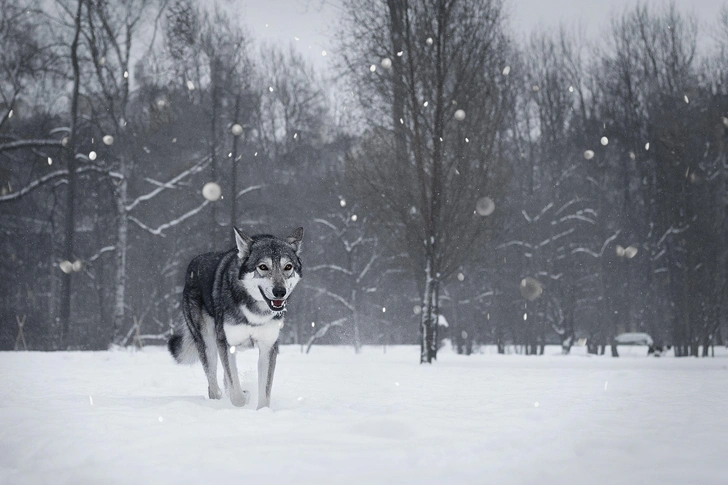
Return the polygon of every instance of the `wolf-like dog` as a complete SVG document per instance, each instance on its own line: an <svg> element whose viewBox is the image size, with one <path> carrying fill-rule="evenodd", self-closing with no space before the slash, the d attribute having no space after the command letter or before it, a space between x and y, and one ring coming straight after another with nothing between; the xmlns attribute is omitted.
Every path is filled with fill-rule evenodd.
<svg viewBox="0 0 728 485"><path fill-rule="evenodd" d="M234 227L236 247L226 252L207 253L195 257L188 266L183 293L183 313L186 324L181 335L173 335L168 342L168 349L178 363L193 363L200 359L208 381L208 394L210 399L221 399L222 395L217 378L217 361L219 355L224 373L224 387L234 406L245 406L249 400L249 393L241 389L236 364L236 352L257 346L259 350L258 367L258 409L270 406L270 397L278 350L278 339L286 309L286 301L302 276L302 265L299 257L304 229L298 227L286 240L267 234L248 236Z"/></svg>

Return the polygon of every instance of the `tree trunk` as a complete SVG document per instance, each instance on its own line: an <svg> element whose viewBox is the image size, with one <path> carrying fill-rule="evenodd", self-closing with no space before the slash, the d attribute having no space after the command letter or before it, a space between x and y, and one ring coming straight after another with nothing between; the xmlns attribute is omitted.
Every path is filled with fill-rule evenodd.
<svg viewBox="0 0 728 485"><path fill-rule="evenodd" d="M217 111L218 103L218 60L215 58L211 60L211 71L210 75L211 79L211 111L210 126L211 136L210 145L211 167L212 175L211 182L219 183L218 178L217 141L217 121L218 115ZM212 203L211 232L211 242L210 246L211 250L216 250L218 243L218 232L219 226L217 220L217 204Z"/></svg>
<svg viewBox="0 0 728 485"><path fill-rule="evenodd" d="M125 296L127 272L126 262L127 256L128 226L128 216L125 205L127 200L128 180L126 170L121 170L124 177L117 188L116 203L118 221L117 232L116 255L115 293L114 300L112 343L119 344L122 337L121 333L124 325L125 315Z"/></svg>
<svg viewBox="0 0 728 485"><path fill-rule="evenodd" d="M430 350L432 338L432 324L433 310L432 306L433 296L433 280L431 274L431 262L428 258L425 271L425 287L422 302L422 307L420 327L420 363L431 363L432 359Z"/></svg>
<svg viewBox="0 0 728 485"><path fill-rule="evenodd" d="M354 309L352 317L353 321L353 337L354 343L355 353L359 354L361 350L360 329L359 314L357 306L357 293L356 289L353 289L352 292L351 302Z"/></svg>
<svg viewBox="0 0 728 485"><path fill-rule="evenodd" d="M77 179L76 174L76 139L78 104L80 88L80 68L78 56L78 49L81 26L81 14L84 0L78 0L75 22L75 32L73 41L71 45L71 60L73 71L73 88L71 100L71 109L68 139L64 150L68 171L68 185L66 194L64 223L65 227L64 242L62 254L62 258L73 263L75 227L75 200ZM61 325L60 347L64 350L68 344L68 337L71 315L72 272L61 274L61 296L59 316Z"/></svg>
<svg viewBox="0 0 728 485"><path fill-rule="evenodd" d="M230 226L229 231L233 247L235 243L235 234L232 228L236 227L237 221L237 169L238 147L239 135L233 134L231 176L231 190L230 194L231 200ZM234 124L238 124L240 97L239 93L236 97L235 106Z"/></svg>
<svg viewBox="0 0 728 485"><path fill-rule="evenodd" d="M431 331L432 336L429 349L430 360L436 360L439 343L439 282L436 278L433 282L432 294L431 296L432 302Z"/></svg>

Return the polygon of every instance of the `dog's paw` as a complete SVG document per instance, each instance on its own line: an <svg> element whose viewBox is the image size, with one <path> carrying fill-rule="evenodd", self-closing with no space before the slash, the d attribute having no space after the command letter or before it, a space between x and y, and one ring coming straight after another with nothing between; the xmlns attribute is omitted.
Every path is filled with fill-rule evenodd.
<svg viewBox="0 0 728 485"><path fill-rule="evenodd" d="M249 392L240 390L232 390L230 393L230 399L233 405L237 407L241 407L246 405L249 401Z"/></svg>
<svg viewBox="0 0 728 485"><path fill-rule="evenodd" d="M208 387L208 394L210 399L214 399L218 400L222 398L222 392L218 385L213 388L214 387Z"/></svg>

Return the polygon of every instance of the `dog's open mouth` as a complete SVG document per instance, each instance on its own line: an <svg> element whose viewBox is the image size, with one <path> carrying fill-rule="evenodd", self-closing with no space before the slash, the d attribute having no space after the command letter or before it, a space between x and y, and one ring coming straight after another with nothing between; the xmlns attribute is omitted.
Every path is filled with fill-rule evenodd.
<svg viewBox="0 0 728 485"><path fill-rule="evenodd" d="M275 312L283 310L285 308L286 300L282 299L269 299L265 294L262 289L259 288L260 292L271 310Z"/></svg>

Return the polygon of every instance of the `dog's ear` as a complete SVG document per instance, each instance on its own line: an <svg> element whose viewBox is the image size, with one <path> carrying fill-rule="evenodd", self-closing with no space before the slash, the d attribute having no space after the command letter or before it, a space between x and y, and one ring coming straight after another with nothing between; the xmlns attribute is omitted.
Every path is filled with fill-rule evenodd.
<svg viewBox="0 0 728 485"><path fill-rule="evenodd" d="M238 252L238 257L242 260L246 259L250 252L250 247L253 241L250 237L245 234L239 229L234 227L235 236L236 244Z"/></svg>
<svg viewBox="0 0 728 485"><path fill-rule="evenodd" d="M298 227L300 228L295 229L291 235L287 237L286 241L291 245L292 245L296 253L296 254L300 254L301 249L301 245L304 233L303 227Z"/></svg>

